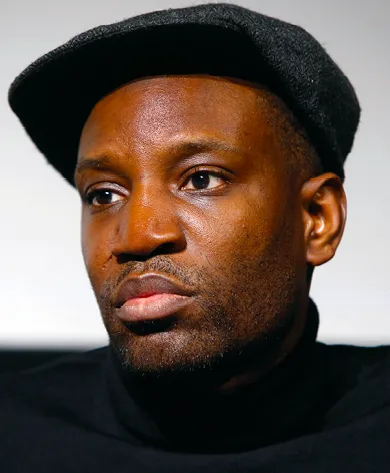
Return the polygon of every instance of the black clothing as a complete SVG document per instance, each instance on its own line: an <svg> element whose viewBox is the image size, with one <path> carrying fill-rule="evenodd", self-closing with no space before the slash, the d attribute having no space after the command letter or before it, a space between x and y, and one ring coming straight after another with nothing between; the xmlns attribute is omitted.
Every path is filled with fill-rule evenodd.
<svg viewBox="0 0 390 473"><path fill-rule="evenodd" d="M156 392L142 393L137 387L123 381L109 347L66 358L28 372L2 376L0 388L0 471L6 473L65 473L131 472L142 473L225 472L281 472L285 473L390 472L390 347L369 348L348 346L329 346L315 341L317 324L315 308L313 306L304 337L292 355L272 372L264 389L253 386L233 397L209 399L200 410L192 401L180 400L174 388L171 392L171 406L175 406L175 395L180 409L166 416L166 395Z"/></svg>
<svg viewBox="0 0 390 473"><path fill-rule="evenodd" d="M72 184L81 132L85 122L96 103L110 92L134 79L147 76L173 74L205 74L234 77L267 85L273 93L282 98L306 131L321 160L324 171L332 171L344 178L343 164L352 146L360 115L360 106L354 90L348 79L329 56L320 43L302 28L231 4L216 3L144 14L109 25L103 25L82 33L37 60L18 76L10 87L9 103L33 141L51 164Z"/></svg>

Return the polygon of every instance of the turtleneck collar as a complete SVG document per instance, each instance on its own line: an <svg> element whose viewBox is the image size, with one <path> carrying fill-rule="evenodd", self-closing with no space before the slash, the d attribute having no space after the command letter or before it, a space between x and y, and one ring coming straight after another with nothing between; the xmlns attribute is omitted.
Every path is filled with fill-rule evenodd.
<svg viewBox="0 0 390 473"><path fill-rule="evenodd" d="M110 353L107 362L106 371L108 387L114 412L124 431L135 441L141 444L174 451L218 453L249 450L282 441L317 430L321 422L321 405L324 404L321 362L316 355L315 344L319 321L318 311L314 303L310 299L306 325L301 339L291 354L263 379L228 396L214 393L199 400L176 390L174 386L169 390L150 392L125 380L115 361L114 356Z"/></svg>

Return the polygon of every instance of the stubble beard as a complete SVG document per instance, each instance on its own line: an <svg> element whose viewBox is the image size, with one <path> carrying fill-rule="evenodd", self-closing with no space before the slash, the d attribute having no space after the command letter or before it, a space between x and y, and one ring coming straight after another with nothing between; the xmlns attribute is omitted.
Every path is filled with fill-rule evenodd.
<svg viewBox="0 0 390 473"><path fill-rule="evenodd" d="M130 263L115 280L106 283L98 302L109 337L112 350L123 372L134 376L146 378L220 383L251 364L258 364L280 345L292 328L298 309L297 303L300 297L295 284L296 276L293 258L279 251L275 241L259 264L250 259L237 263L227 277L226 268L204 268L197 270L185 271L168 257L158 257L146 263ZM189 318L179 318L175 324L160 331L147 326L145 333L134 333L117 319L111 299L112 289L130 273L155 271L175 278L194 288L202 288L194 306L194 311Z"/></svg>

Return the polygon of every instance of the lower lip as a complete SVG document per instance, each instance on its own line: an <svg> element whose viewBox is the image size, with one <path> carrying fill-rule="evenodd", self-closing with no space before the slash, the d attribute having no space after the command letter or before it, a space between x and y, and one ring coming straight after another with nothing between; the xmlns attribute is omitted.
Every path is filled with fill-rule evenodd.
<svg viewBox="0 0 390 473"><path fill-rule="evenodd" d="M125 322L139 322L160 319L172 315L189 303L191 299L190 297L176 294L162 293L164 294L155 294L149 297L135 298L128 300L117 310L117 314L120 319Z"/></svg>

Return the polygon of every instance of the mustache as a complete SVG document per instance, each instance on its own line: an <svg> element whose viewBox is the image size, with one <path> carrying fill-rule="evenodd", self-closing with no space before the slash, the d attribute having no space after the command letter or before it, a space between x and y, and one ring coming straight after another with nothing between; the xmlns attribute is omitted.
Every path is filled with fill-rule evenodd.
<svg viewBox="0 0 390 473"><path fill-rule="evenodd" d="M169 277L173 277L178 282L190 287L194 287L198 284L201 277L201 273L193 268L189 269L190 268L183 269L183 267L178 265L171 260L165 257L157 257L146 262L134 261L130 261L125 264L120 272L114 277L104 283L102 290L102 300L109 300L112 293L129 275L141 274L154 272Z"/></svg>

